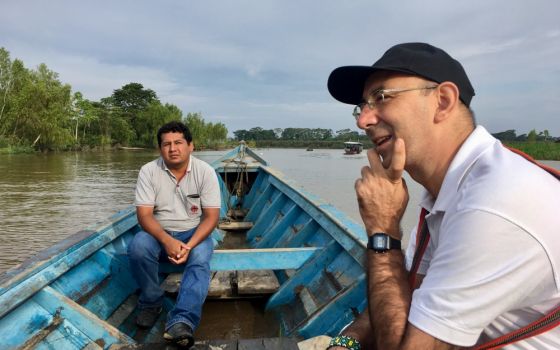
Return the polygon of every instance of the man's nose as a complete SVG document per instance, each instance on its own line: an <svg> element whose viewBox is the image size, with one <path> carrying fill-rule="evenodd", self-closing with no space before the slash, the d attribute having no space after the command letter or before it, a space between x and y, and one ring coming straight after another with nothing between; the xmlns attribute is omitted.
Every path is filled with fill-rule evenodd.
<svg viewBox="0 0 560 350"><path fill-rule="evenodd" d="M379 121L379 117L377 108L372 108L374 109L369 108L369 106L365 105L361 112L356 121L357 126L361 129L365 130L372 126L376 125Z"/></svg>

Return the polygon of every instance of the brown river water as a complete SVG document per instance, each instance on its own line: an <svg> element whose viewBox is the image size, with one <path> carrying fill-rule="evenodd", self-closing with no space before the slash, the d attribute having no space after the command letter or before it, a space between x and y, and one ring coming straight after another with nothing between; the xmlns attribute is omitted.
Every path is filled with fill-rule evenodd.
<svg viewBox="0 0 560 350"><path fill-rule="evenodd" d="M0 155L0 223L2 230L0 237L0 273L22 262L40 250L46 248L72 234L86 228L131 205L133 200L136 180L139 169L142 165L158 156L157 151L114 151L95 153L77 153ZM342 150L255 149L274 168L281 171L289 179L338 208L356 222L360 221L353 185L367 159L365 152L358 155L344 155ZM416 205L421 194L421 187L406 177L410 195L409 208L405 214L402 225L406 234L414 227L417 213ZM200 159L211 162L222 155L224 151L195 152ZM560 161L549 161L545 164L560 168Z"/></svg>

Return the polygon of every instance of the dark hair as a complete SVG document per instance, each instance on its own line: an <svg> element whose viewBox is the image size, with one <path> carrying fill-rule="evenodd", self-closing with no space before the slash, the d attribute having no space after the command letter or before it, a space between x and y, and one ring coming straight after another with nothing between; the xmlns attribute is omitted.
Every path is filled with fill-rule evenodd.
<svg viewBox="0 0 560 350"><path fill-rule="evenodd" d="M173 121L163 125L158 131L157 134L158 146L161 147L162 139L162 134L166 133L170 133L174 132L183 134L184 138L189 145L192 141L192 136L190 131L186 125L181 122L177 121Z"/></svg>

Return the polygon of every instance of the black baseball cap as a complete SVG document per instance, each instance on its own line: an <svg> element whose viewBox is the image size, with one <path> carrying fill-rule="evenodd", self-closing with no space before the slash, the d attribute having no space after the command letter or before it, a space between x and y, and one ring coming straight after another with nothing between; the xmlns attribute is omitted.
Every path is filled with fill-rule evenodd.
<svg viewBox="0 0 560 350"><path fill-rule="evenodd" d="M357 105L363 101L363 90L366 81L371 74L380 71L392 71L421 77L439 83L446 81L452 82L458 87L461 101L468 107L475 92L462 65L443 50L426 43L402 43L394 46L387 50L382 57L371 66L345 66L337 68L331 72L328 81L328 89L331 95L340 102Z"/></svg>

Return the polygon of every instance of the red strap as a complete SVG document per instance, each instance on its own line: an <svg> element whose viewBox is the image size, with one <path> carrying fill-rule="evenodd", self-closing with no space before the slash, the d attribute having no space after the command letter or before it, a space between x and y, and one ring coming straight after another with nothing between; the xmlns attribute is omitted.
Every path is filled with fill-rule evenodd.
<svg viewBox="0 0 560 350"><path fill-rule="evenodd" d="M416 287L416 282L417 272L419 268L422 258L425 252L428 245L430 239L430 235L425 217L429 212L423 207L420 214L416 237L416 250L413 259L411 268L409 274L409 284L412 290Z"/></svg>
<svg viewBox="0 0 560 350"><path fill-rule="evenodd" d="M512 343L535 336L557 327L560 323L560 306L559 306L547 314L543 317L522 328L504 335L500 337L478 346L472 349L479 350L489 350L498 349Z"/></svg>

